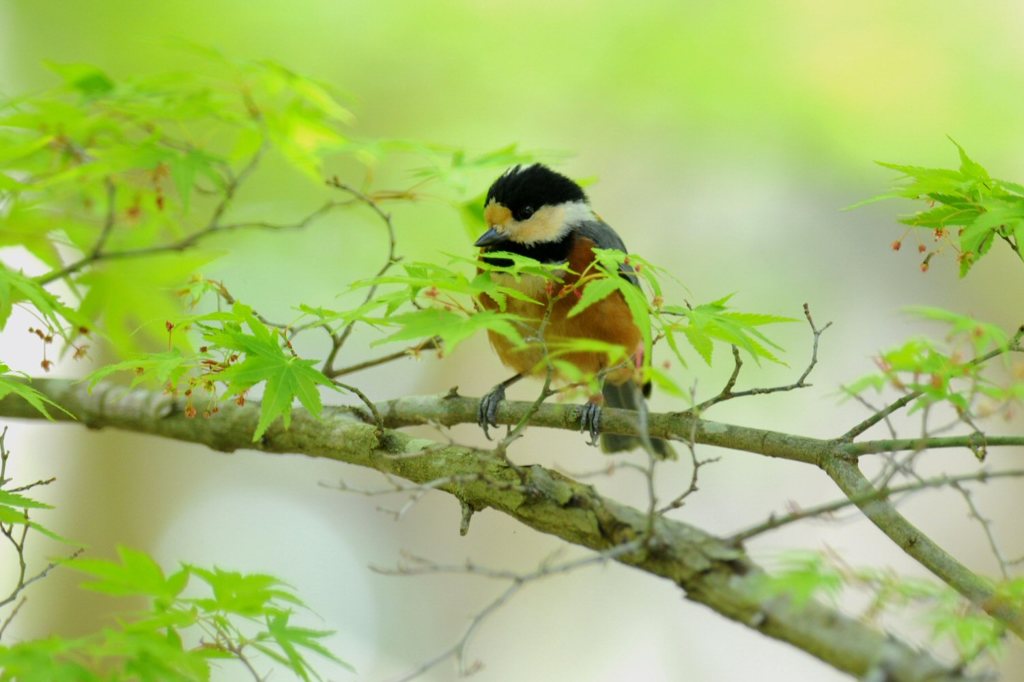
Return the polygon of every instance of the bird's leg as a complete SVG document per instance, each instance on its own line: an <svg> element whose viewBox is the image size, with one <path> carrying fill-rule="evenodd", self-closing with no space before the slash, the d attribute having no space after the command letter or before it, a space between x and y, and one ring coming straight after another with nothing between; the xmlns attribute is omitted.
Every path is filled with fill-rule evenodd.
<svg viewBox="0 0 1024 682"><path fill-rule="evenodd" d="M488 440L492 439L491 438L488 431L489 426L498 427L496 419L498 406L505 398L505 389L523 378L523 374L517 374L498 384L488 393L481 400L478 409L477 420Z"/></svg>
<svg viewBox="0 0 1024 682"><path fill-rule="evenodd" d="M597 446L600 433L601 409L602 396L599 394L595 397L591 397L583 407L580 416L580 431L588 431L590 438L588 444L592 446Z"/></svg>

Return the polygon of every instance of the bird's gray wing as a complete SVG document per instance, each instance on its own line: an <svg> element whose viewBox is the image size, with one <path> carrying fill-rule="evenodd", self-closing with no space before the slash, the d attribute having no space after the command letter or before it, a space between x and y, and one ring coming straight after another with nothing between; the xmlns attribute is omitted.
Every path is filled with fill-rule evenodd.
<svg viewBox="0 0 1024 682"><path fill-rule="evenodd" d="M593 241L598 248L607 249L613 249L628 253L625 244L616 232L607 224L599 220L583 222L577 229L577 234ZM639 286L639 281L631 266L623 264L620 269L620 275L635 285Z"/></svg>

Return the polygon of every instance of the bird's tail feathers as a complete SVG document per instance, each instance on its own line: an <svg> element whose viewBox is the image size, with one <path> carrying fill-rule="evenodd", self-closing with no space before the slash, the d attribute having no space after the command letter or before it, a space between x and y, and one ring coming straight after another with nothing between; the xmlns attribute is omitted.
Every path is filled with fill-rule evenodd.
<svg viewBox="0 0 1024 682"><path fill-rule="evenodd" d="M605 406L633 410L638 412L646 407L644 397L639 387L628 381L617 386L606 382L602 390ZM600 441L602 450L607 453L611 453L635 449L644 447L640 437L614 434L601 434ZM663 459L675 459L677 455L669 442L663 439L653 438L650 441L656 457Z"/></svg>

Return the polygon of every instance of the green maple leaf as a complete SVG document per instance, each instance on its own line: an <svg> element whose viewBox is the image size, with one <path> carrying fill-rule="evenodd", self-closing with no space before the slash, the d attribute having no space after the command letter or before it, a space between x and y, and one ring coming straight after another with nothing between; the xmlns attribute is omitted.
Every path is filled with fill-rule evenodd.
<svg viewBox="0 0 1024 682"><path fill-rule="evenodd" d="M219 346L243 352L246 357L213 377L227 384L230 393L240 393L260 382L266 382L258 424L253 436L254 441L258 440L278 417L282 418L285 428L290 426L292 403L295 398L316 418L322 413L322 403L317 386L335 387L325 375L314 367L315 361L299 358L285 352L280 343L277 330L272 330L259 321L247 306L235 304L234 314L243 321L250 333L245 332L241 324L229 324L219 330L210 330L206 335L206 339Z"/></svg>

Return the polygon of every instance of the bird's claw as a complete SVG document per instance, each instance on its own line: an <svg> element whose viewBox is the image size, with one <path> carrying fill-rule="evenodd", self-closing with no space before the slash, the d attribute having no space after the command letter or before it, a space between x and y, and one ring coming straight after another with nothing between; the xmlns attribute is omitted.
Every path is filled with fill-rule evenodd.
<svg viewBox="0 0 1024 682"><path fill-rule="evenodd" d="M483 431L485 436L488 440L492 440L488 430L490 426L498 427L499 425L496 420L498 407L501 402L505 400L505 388L503 384L498 384L488 393L481 399L478 409L477 420Z"/></svg>
<svg viewBox="0 0 1024 682"><path fill-rule="evenodd" d="M601 410L601 405L591 402L587 402L582 409L580 419L580 431L588 431L590 439L588 444L592 446L597 446L600 432Z"/></svg>

